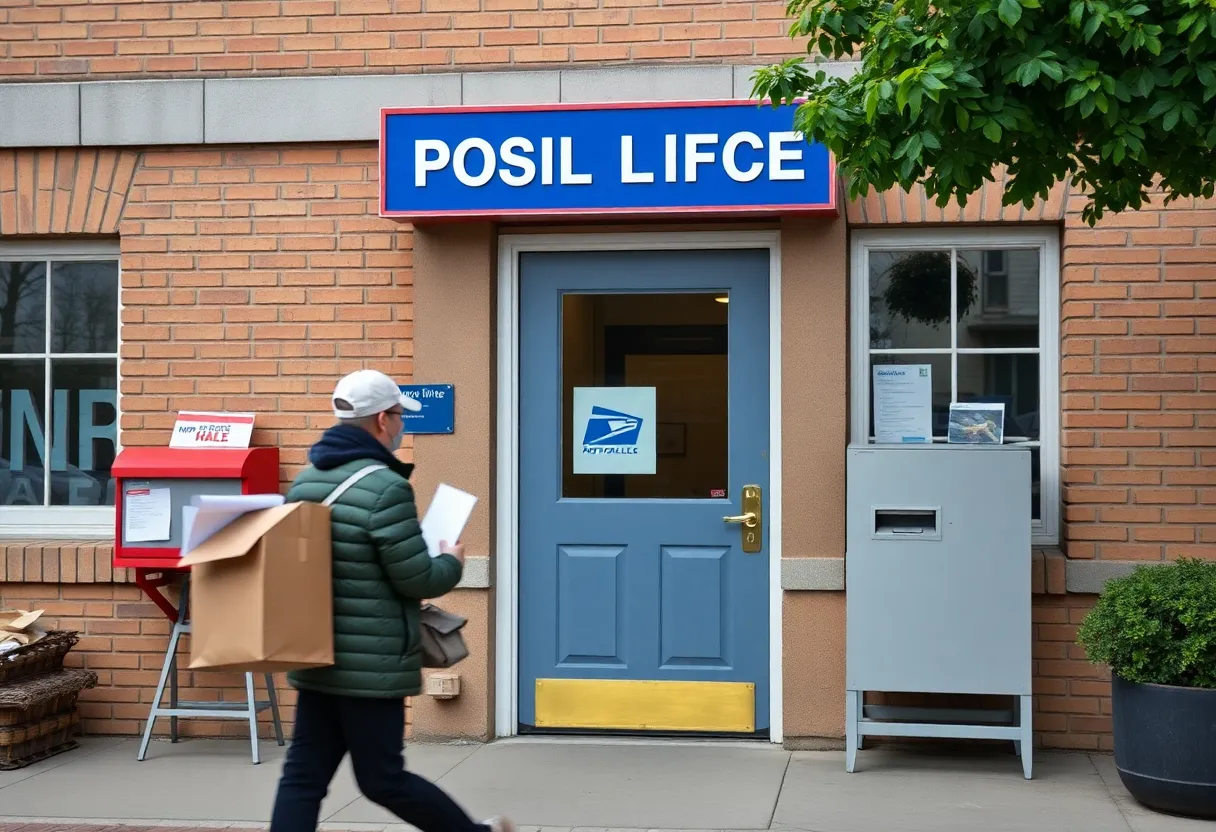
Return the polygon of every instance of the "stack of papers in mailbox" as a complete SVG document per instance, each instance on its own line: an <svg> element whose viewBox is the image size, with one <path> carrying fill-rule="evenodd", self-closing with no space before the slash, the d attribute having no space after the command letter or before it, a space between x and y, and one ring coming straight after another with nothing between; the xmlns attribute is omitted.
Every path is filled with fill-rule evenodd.
<svg viewBox="0 0 1216 832"><path fill-rule="evenodd" d="M184 556L244 514L283 505L286 499L282 494L224 495L199 495L192 498L190 506L183 507L183 535L180 555Z"/></svg>

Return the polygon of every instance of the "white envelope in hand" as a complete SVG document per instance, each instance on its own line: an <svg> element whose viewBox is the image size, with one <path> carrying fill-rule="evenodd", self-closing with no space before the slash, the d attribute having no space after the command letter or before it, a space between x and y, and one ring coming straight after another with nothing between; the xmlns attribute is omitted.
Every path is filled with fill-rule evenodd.
<svg viewBox="0 0 1216 832"><path fill-rule="evenodd" d="M477 500L476 496L444 484L440 484L421 522L421 529L431 557L436 557L440 554L439 545L442 540L452 545L459 541Z"/></svg>

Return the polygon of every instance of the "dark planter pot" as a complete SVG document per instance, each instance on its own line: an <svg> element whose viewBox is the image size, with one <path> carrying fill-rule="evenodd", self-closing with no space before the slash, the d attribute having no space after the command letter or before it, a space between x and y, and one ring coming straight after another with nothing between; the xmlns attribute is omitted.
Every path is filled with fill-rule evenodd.
<svg viewBox="0 0 1216 832"><path fill-rule="evenodd" d="M1216 819L1216 690L1133 683L1114 676L1112 680L1112 700L1115 761L1122 783L1138 801L1155 810L1197 818Z"/></svg>

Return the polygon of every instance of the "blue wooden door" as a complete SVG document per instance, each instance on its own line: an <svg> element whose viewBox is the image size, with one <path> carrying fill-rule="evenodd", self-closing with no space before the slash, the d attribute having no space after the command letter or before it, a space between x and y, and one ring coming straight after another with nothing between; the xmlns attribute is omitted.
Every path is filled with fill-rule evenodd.
<svg viewBox="0 0 1216 832"><path fill-rule="evenodd" d="M769 724L769 527L766 519L759 525L760 551L744 553L744 527L723 518L740 516L745 486L768 498L769 444L769 252L765 250L521 253L520 261L519 729L767 735ZM641 473L576 473L575 457L603 454L625 453L653 418L652 470ZM639 419L643 408L613 388L627 388L653 398L654 413Z"/></svg>

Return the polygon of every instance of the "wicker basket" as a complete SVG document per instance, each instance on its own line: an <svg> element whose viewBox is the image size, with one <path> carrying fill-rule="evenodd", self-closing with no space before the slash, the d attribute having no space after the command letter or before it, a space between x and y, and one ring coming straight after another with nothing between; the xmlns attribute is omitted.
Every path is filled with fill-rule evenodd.
<svg viewBox="0 0 1216 832"><path fill-rule="evenodd" d="M80 720L79 712L75 710L16 727L0 728L0 770L18 769L59 753L75 748L78 744L72 737L77 732Z"/></svg>
<svg viewBox="0 0 1216 832"><path fill-rule="evenodd" d="M68 669L0 686L0 730L12 726L23 726L73 710L81 690L94 687L99 679L94 671Z"/></svg>
<svg viewBox="0 0 1216 832"><path fill-rule="evenodd" d="M79 634L75 631L58 630L49 632L46 637L35 643L4 654L0 658L0 686L62 669L65 655L79 642Z"/></svg>

